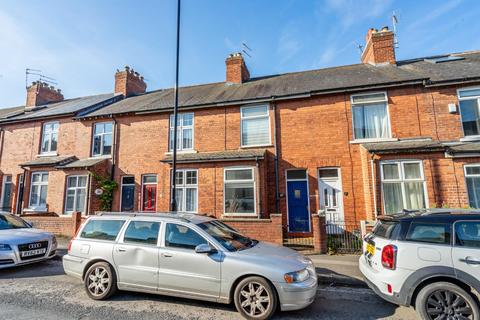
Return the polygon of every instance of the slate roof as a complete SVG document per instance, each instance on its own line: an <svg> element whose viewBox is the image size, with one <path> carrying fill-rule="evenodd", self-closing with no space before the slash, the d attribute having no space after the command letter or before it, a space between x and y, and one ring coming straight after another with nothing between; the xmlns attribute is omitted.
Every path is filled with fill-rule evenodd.
<svg viewBox="0 0 480 320"><path fill-rule="evenodd" d="M264 159L266 149L246 149L244 150L234 150L214 152L185 153L177 153L177 162L182 163L195 163L199 162L222 161L237 161L254 160L258 159L259 160ZM172 155L168 155L168 156L160 161L169 163L172 162Z"/></svg>
<svg viewBox="0 0 480 320"><path fill-rule="evenodd" d="M480 51L456 54L461 60L450 61L439 63L426 62L424 58L400 61L395 65L381 65L359 64L336 67L255 78L241 84L230 84L223 82L184 87L179 88L179 108L210 106L223 104L253 101L263 99L292 97L296 95L307 95L337 92L352 91L370 88L409 83L425 83L430 85L447 81L474 79L480 80ZM173 88L162 90L154 91L125 99L86 115L91 117L125 113L150 112L168 111L172 109L173 101Z"/></svg>
<svg viewBox="0 0 480 320"><path fill-rule="evenodd" d="M40 167L38 166L44 167L60 165L64 163L72 162L75 158L76 157L69 155L65 156L61 156L45 157L39 157L33 160L20 164L21 167Z"/></svg>
<svg viewBox="0 0 480 320"><path fill-rule="evenodd" d="M468 153L480 153L480 142L468 142L470 143L465 143L449 146L447 150L448 153L453 155L457 154Z"/></svg>
<svg viewBox="0 0 480 320"><path fill-rule="evenodd" d="M453 156L454 155L470 153L480 153L480 142L466 142L436 141L426 138L424 139L408 139L395 141L366 143L362 144L370 153L381 154L388 154L430 152L436 152L438 151L445 152Z"/></svg>
<svg viewBox="0 0 480 320"><path fill-rule="evenodd" d="M81 115L95 110L106 104L119 100L122 96L116 96L112 93L108 93L65 100L60 102L43 105L36 107L34 111L24 112L24 106L14 107L15 108L0 109L0 123L2 122L21 121L52 117L64 115Z"/></svg>
<svg viewBox="0 0 480 320"><path fill-rule="evenodd" d="M107 160L106 158L89 158L85 159L80 159L70 162L56 166L57 168L62 169L68 169L87 168L92 167L98 164Z"/></svg>

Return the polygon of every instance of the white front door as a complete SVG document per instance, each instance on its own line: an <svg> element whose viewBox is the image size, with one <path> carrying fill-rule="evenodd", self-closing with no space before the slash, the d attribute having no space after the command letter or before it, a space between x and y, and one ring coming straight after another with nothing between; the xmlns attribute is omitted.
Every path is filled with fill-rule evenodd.
<svg viewBox="0 0 480 320"><path fill-rule="evenodd" d="M326 224L339 224L344 223L343 196L341 181L340 170L339 168L319 168L319 184L320 206L321 210L326 214Z"/></svg>
<svg viewBox="0 0 480 320"><path fill-rule="evenodd" d="M454 247L452 251L452 256L453 264L457 272L461 276L469 275L474 277L476 279L480 279L480 221L458 221L454 223Z"/></svg>

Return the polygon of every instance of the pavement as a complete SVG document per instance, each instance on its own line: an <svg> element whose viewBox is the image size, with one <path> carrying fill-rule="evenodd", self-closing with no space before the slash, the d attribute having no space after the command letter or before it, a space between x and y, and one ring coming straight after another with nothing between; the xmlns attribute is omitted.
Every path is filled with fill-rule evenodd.
<svg viewBox="0 0 480 320"><path fill-rule="evenodd" d="M359 269L358 261L360 256L358 255L309 255L315 265L320 284L331 285L354 287L363 288L368 288Z"/></svg>

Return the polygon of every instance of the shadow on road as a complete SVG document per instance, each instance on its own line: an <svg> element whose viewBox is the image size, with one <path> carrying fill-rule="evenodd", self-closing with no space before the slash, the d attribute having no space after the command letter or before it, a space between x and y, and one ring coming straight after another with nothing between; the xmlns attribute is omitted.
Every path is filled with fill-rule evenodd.
<svg viewBox="0 0 480 320"><path fill-rule="evenodd" d="M5 269L0 270L0 279L8 279L31 278L46 277L50 276L65 275L61 261L62 257L68 252L64 249L58 249L57 252L57 256L49 260Z"/></svg>

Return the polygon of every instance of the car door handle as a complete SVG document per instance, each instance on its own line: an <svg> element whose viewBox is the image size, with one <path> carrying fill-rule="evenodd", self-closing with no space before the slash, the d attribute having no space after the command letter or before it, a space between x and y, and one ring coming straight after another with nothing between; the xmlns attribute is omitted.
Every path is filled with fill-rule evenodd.
<svg viewBox="0 0 480 320"><path fill-rule="evenodd" d="M480 265L480 259L476 259L471 257L467 257L463 259L460 259L460 261L467 263L465 264L476 265Z"/></svg>
<svg viewBox="0 0 480 320"><path fill-rule="evenodd" d="M122 247L118 247L120 248L117 248L117 252L126 252L126 249Z"/></svg>
<svg viewBox="0 0 480 320"><path fill-rule="evenodd" d="M173 257L172 254L166 253L162 253L161 256L167 258Z"/></svg>

